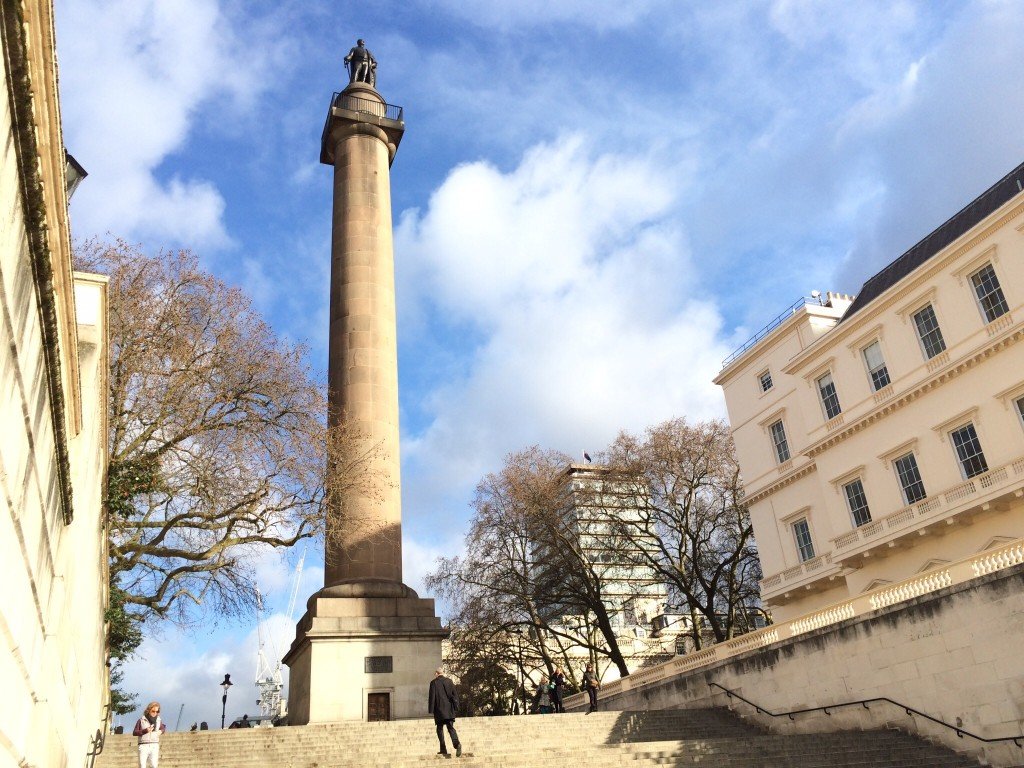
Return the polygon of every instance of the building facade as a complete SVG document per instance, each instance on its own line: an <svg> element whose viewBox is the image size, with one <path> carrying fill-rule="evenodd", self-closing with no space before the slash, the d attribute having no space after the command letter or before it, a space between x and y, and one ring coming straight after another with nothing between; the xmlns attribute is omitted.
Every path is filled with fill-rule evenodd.
<svg viewBox="0 0 1024 768"><path fill-rule="evenodd" d="M107 314L105 278L72 272L67 193L82 170L65 153L60 124L52 4L46 0L0 4L4 88L0 108L0 130L5 138L0 163L0 435L0 578L5 590L0 606L0 678L5 688L0 700L0 766L41 767L86 766L105 729L109 693L104 615L107 604L107 560L102 498L106 470Z"/></svg>
<svg viewBox="0 0 1024 768"><path fill-rule="evenodd" d="M544 583L547 571L560 590L565 584L563 568L584 568L589 571L588 581L600 590L602 603L621 653L630 672L671 656L675 651L675 643L660 639L651 631L654 619L665 612L668 595L667 588L653 568L639 561L632 549L638 546L635 541L628 541L616 532L618 527L637 521L640 510L634 484L617 480L608 468L589 464L571 464L563 472L560 480L564 497L560 502L563 518L558 533L558 542L552 542L550 536L540 536L534 548L533 559L537 566L539 583ZM563 654L579 662L573 665L581 668L590 656L584 640L586 635L599 642L602 635L593 612L582 615L577 601L564 605L556 600L539 606L546 619L563 634L580 636L581 644L563 643L564 648L550 648L554 657ZM618 679L619 671L602 657L597 659L597 668L605 680ZM569 566L565 557L556 551L559 547L572 550Z"/></svg>
<svg viewBox="0 0 1024 768"><path fill-rule="evenodd" d="M762 598L778 623L1024 538L1024 343L1024 219L1024 164L1014 170L865 283L856 298L830 293L797 302L727 360L715 382L723 387L763 569Z"/></svg>

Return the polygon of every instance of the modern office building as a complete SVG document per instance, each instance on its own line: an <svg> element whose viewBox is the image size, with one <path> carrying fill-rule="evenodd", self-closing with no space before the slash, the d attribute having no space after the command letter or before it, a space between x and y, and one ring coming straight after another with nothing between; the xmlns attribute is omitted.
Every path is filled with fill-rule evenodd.
<svg viewBox="0 0 1024 768"><path fill-rule="evenodd" d="M561 590L565 585L564 569L580 567L581 561L591 573L590 582L600 585L601 598L617 642L630 670L643 666L652 659L664 660L665 650L651 632L654 618L664 613L668 595L667 588L652 568L639 562L635 554L636 541L628 542L617 531L618 527L637 519L640 509L633 484L617 480L608 468L590 464L571 464L562 472L561 481L564 496L559 506L563 517L557 540L541 535L534 544L533 557L542 585L547 573ZM600 636L595 615L583 615L575 601L565 605L555 598L540 607L548 621L561 627L569 634ZM608 679L615 679L619 672L610 665ZM571 555L560 552L560 548L572 551Z"/></svg>

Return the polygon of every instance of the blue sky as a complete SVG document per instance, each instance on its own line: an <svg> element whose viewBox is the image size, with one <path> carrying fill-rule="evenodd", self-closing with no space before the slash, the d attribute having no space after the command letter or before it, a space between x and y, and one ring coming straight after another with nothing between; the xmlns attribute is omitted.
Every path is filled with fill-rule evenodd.
<svg viewBox="0 0 1024 768"><path fill-rule="evenodd" d="M855 292L864 281L1023 159L1024 4L1016 2L684 2L680 0L414 0L353 3L193 0L56 0L64 131L68 148L90 173L71 204L74 236L114 234L155 247L191 246L213 272L247 289L279 333L309 344L311 364L322 373L326 360L331 170L318 164L320 134L331 94L347 82L341 57L362 36L379 61L378 89L390 103L403 105L408 128L392 170L399 327L406 579L416 588L436 556L458 552L474 484L509 452L536 443L575 454L604 447L621 428L634 431L677 414L697 419L724 415L724 400L711 382L727 352L796 298L814 289ZM174 714L184 702L183 723L216 719L223 671L242 683L253 677L254 627L221 622L208 633L183 635L170 628L148 641L128 673L128 685ZM283 614L295 553L258 564L280 649L293 631ZM309 553L299 603L323 583L316 552ZM241 686L229 702L229 715L255 709Z"/></svg>

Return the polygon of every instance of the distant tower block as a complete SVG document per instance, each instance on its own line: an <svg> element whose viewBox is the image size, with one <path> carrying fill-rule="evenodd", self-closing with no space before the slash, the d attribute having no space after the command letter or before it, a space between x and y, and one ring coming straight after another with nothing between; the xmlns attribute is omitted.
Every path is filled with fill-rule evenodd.
<svg viewBox="0 0 1024 768"><path fill-rule="evenodd" d="M389 169L404 131L402 109L386 104L375 88L376 62L361 41L348 56L351 83L332 100L322 138L321 162L334 167L329 350L329 397L332 419L343 419L358 436L360 453L373 453L374 492L352 489L332 497L328 523L324 588L310 597L284 662L290 667L288 707L290 723L412 718L424 716L428 684L441 660L441 642L448 634L436 616L432 599L421 598L402 582L399 425L395 294Z"/></svg>
<svg viewBox="0 0 1024 768"><path fill-rule="evenodd" d="M359 489L346 492L337 499L341 515L331 514L324 586L378 579L402 583L398 379L392 224L389 168L405 129L401 109L387 105L371 85L354 81L334 100L324 133L320 161L334 166L334 192L330 302L329 397L334 417L344 414L350 427L358 432L361 451L377 453L372 470L377 491L369 498Z"/></svg>

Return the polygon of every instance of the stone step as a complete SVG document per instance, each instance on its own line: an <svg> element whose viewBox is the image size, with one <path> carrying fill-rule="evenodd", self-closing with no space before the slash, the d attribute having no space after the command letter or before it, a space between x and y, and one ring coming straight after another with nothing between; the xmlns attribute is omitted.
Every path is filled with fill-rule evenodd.
<svg viewBox="0 0 1024 768"><path fill-rule="evenodd" d="M461 719L456 724L466 752L458 764L464 768L533 768L538 765L583 763L590 768L677 766L715 766L719 768L959 768L979 763L898 732L878 731L788 735L769 734L723 710L663 710L646 712L598 712L588 716L578 713L545 716ZM437 768L435 726L429 719L383 723L339 723L272 729L257 729L165 734L161 744L161 765L165 768L339 768L352 765L362 768ZM133 768L137 763L136 738L110 736L96 768Z"/></svg>

